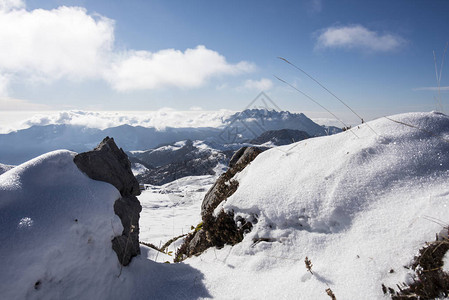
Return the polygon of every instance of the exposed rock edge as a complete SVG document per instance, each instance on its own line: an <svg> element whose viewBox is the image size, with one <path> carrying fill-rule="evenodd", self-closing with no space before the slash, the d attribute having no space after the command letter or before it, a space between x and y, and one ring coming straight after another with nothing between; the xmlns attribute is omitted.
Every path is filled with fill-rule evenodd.
<svg viewBox="0 0 449 300"><path fill-rule="evenodd" d="M243 235L252 229L252 223L256 220L246 220L241 218L234 219L234 213L222 211L215 215L214 212L217 207L237 190L239 183L233 178L237 173L241 171L253 161L263 150L257 147L244 147L235 152L230 161L228 170L220 176L207 193L202 203L201 210L202 222L201 226L197 226L196 230L188 235L183 244L176 253L175 261L181 261L185 258L200 254L209 247L222 247L226 244L234 245L243 240Z"/></svg>
<svg viewBox="0 0 449 300"><path fill-rule="evenodd" d="M74 157L74 161L79 169L92 179L107 182L114 186L119 190L121 197L114 202L114 211L119 217L123 226L123 230L121 235L115 237L112 241L112 248L116 252L119 262L124 266L128 265L133 257L140 254L139 239L139 219L142 208L139 201L136 196L140 194L139 184L131 170L131 165L127 156L123 150L116 145L113 138L106 137L94 150L78 154Z"/></svg>

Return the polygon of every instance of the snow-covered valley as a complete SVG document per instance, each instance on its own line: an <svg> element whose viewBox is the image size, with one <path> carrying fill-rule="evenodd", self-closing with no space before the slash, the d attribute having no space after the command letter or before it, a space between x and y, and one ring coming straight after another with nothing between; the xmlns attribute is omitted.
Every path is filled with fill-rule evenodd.
<svg viewBox="0 0 449 300"><path fill-rule="evenodd" d="M185 177L161 186L156 186L146 185L146 190L138 197L143 208L141 213L140 230L140 240L143 242L151 243L159 247L171 239L185 234L191 231L191 227L196 225L201 222L201 218L200 214L201 208L201 204L205 194L215 181L218 176L210 175L198 176ZM176 251L171 244L170 251Z"/></svg>
<svg viewBox="0 0 449 300"><path fill-rule="evenodd" d="M329 290L339 299L388 299L381 285L395 289L417 281L416 274L410 267L419 250L439 234L443 243L447 243L449 203L449 117L438 112L402 114L375 120L338 134L313 138L264 151L232 179L238 182L237 190L215 209L215 216L222 211L233 212L234 217L252 221L252 228L239 243L218 248L213 247L180 263L164 264L172 259L183 238L176 240L164 254L142 245L140 255L134 258L129 266L121 267L111 247L111 238L123 229L111 207L119 192L109 184L92 180L77 169L73 162L73 152L64 151L52 152L11 169L0 175L0 262L4 267L0 272L0 290L7 299L273 299L329 299ZM188 233L201 222L201 205L205 194L218 178L218 174L186 177L160 186L146 185L146 190L138 197L142 206L140 217L140 240L158 246L175 237ZM447 253L443 269L447 271ZM312 263L307 269L306 258Z"/></svg>

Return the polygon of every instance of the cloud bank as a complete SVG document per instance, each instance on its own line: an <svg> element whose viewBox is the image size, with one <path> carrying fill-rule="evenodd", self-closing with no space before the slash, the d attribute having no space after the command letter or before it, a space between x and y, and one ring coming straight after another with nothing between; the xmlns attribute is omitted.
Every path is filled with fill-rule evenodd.
<svg viewBox="0 0 449 300"><path fill-rule="evenodd" d="M166 127L217 127L223 125L223 120L235 112L229 110L213 111L176 111L169 108L165 108L157 111L131 112L103 112L81 111L41 112L30 116L30 112L14 113L14 125L9 118L3 118L9 116L0 112L0 133L7 133L15 130L27 128L36 125L42 126L53 124L62 124L77 125L92 128L104 129L121 125L152 127L162 130Z"/></svg>
<svg viewBox="0 0 449 300"><path fill-rule="evenodd" d="M195 88L203 85L208 78L220 75L235 75L247 72L251 72L255 67L251 64L246 62L242 62L235 64L229 64L224 57L217 52L200 45L193 49L188 49L184 52L173 49L169 49L163 50L153 53L146 51L130 51L121 55L112 65L111 72L107 73L106 77L114 89L120 91L152 89L169 86L175 86L185 88Z"/></svg>
<svg viewBox="0 0 449 300"><path fill-rule="evenodd" d="M62 78L74 81L93 79L101 79L107 81L116 91L151 90L165 87L196 88L202 86L213 76L234 75L252 71L255 67L250 63L243 61L234 64L227 62L224 56L201 45L184 51L173 49L167 49L154 52L131 49L119 52L114 49L114 21L98 14L89 14L85 8L63 6L51 10L37 9L30 11L26 10L25 3L19 0L0 0L0 95L6 96L10 84L19 79L34 82L45 82L49 83Z"/></svg>
<svg viewBox="0 0 449 300"><path fill-rule="evenodd" d="M387 52L394 51L400 48L405 42L404 38L390 34L382 34L368 29L361 25L352 25L348 26L340 26L329 27L321 31L321 33L318 37L316 47L319 48L333 48L356 49L374 52Z"/></svg>

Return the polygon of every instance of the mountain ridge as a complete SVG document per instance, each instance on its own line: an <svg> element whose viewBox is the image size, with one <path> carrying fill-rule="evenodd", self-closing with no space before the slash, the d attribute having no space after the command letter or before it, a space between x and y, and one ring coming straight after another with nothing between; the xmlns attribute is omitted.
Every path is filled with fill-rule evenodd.
<svg viewBox="0 0 449 300"><path fill-rule="evenodd" d="M118 145L127 151L151 149L161 144L185 140L202 140L219 144L243 143L255 138L266 130L289 129L302 130L313 136L321 136L337 130L336 128L324 127L315 123L303 114L263 110L264 109L248 109L223 119L223 124L218 127L187 127L179 128L169 127L159 130L154 127L147 127L126 125L121 125L104 129L89 128L85 126L64 124L37 125L6 134L0 134L0 145L4 145L0 150L0 163L16 165L42 154L59 149L66 149L78 152L88 151L106 136L112 136Z"/></svg>

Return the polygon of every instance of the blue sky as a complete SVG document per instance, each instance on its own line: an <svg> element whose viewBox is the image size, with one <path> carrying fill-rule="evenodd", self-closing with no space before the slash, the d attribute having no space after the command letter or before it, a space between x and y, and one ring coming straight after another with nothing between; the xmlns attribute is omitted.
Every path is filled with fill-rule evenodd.
<svg viewBox="0 0 449 300"><path fill-rule="evenodd" d="M323 0L287 1L97 1L42 1L0 0L0 46L4 53L0 55L0 110L46 109L121 110L155 110L165 107L181 110L197 109L212 110L224 109L241 110L263 89L281 109L305 112L315 116L328 116L320 108L272 76L277 75L311 96L343 118L353 120L349 111L306 76L276 57L283 56L310 73L367 119L408 111L427 111L436 109L435 73L432 50L436 51L437 60L440 64L445 45L449 38L449 1L329 1ZM443 110L449 107L449 75L443 70L441 82Z"/></svg>

